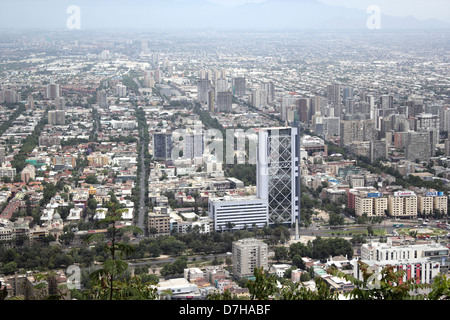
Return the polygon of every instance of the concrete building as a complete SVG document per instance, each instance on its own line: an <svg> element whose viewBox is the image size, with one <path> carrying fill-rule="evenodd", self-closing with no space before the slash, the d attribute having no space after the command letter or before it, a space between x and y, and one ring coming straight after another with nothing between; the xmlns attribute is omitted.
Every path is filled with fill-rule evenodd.
<svg viewBox="0 0 450 320"><path fill-rule="evenodd" d="M226 91L224 92L218 92L217 95L217 111L220 112L231 112L232 110L232 94L230 91Z"/></svg>
<svg viewBox="0 0 450 320"><path fill-rule="evenodd" d="M185 149L183 154L183 158L188 159L200 158L203 156L204 148L203 134L201 133L191 132L184 136L184 140L183 141L185 144Z"/></svg>
<svg viewBox="0 0 450 320"><path fill-rule="evenodd" d="M233 229L253 228L255 226L259 228L263 227L268 224L268 206L267 199L261 199L253 197L223 197L219 198L209 198L209 217L213 220L214 230L219 231Z"/></svg>
<svg viewBox="0 0 450 320"><path fill-rule="evenodd" d="M162 212L158 213L154 212L152 212L148 214L148 228L150 236L153 237L164 235L170 235L171 227L170 222L171 216L170 218L170 213L166 212L166 213Z"/></svg>
<svg viewBox="0 0 450 320"><path fill-rule="evenodd" d="M170 133L154 133L153 136L153 158L156 160L167 160L171 159L172 155L173 144L172 141L172 134Z"/></svg>
<svg viewBox="0 0 450 320"><path fill-rule="evenodd" d="M65 116L66 112L63 110L50 110L52 111L48 111L48 123L52 125L61 125L65 124Z"/></svg>
<svg viewBox="0 0 450 320"><path fill-rule="evenodd" d="M11 181L13 181L16 174L16 168L10 167L12 166L6 166L3 162L3 164L0 168L0 178L7 177L11 179Z"/></svg>
<svg viewBox="0 0 450 320"><path fill-rule="evenodd" d="M27 183L31 180L30 179L34 181L35 179L35 168L33 165L29 164L22 170L21 174L21 178L22 182Z"/></svg>
<svg viewBox="0 0 450 320"><path fill-rule="evenodd" d="M262 268L268 271L268 245L265 243L259 240L251 238L247 238L233 242L232 254L233 268L233 274L237 279L248 278L253 276L254 270L256 268Z"/></svg>
<svg viewBox="0 0 450 320"><path fill-rule="evenodd" d="M51 83L47 85L46 90L46 95L47 99L51 100L55 100L56 98L60 97L61 94L60 85L58 84Z"/></svg>
<svg viewBox="0 0 450 320"><path fill-rule="evenodd" d="M208 101L208 93L210 89L211 85L211 84L210 80L206 79L199 79L197 83L197 100L202 103L206 104Z"/></svg>
<svg viewBox="0 0 450 320"><path fill-rule="evenodd" d="M369 265L369 269L375 272L379 272L380 270L388 265L392 266L397 270L406 270L403 281L413 278L415 278L417 283L432 283L433 278L443 269L440 268L448 269L447 265L442 262L449 258L449 248L436 243L416 244L397 238L388 238L386 243L371 242L367 244L363 244L361 248L361 261ZM362 274L360 269L358 263L354 263L354 274L357 279L362 279Z"/></svg>
<svg viewBox="0 0 450 320"><path fill-rule="evenodd" d="M406 134L405 151L406 159L410 161L423 160L428 161L435 153L435 143L436 131L425 131L411 132L411 131Z"/></svg>
<svg viewBox="0 0 450 320"><path fill-rule="evenodd" d="M245 77L235 77L233 78L232 79L232 91L233 95L240 97L242 97L246 95L246 81Z"/></svg>
<svg viewBox="0 0 450 320"><path fill-rule="evenodd" d="M388 207L388 202L387 198L383 197L381 193L377 192L373 192L359 191L355 197L355 212L357 216L361 216L365 214L369 217L378 216L384 216L386 211Z"/></svg>
<svg viewBox="0 0 450 320"><path fill-rule="evenodd" d="M418 206L417 195L412 191L398 191L388 197L388 206L389 214L394 217L399 218L416 218L418 210Z"/></svg>

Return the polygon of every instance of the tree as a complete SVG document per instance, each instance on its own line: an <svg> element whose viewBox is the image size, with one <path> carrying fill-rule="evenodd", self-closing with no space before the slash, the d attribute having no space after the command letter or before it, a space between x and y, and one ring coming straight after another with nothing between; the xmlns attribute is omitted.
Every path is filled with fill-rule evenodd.
<svg viewBox="0 0 450 320"><path fill-rule="evenodd" d="M329 224L330 226L343 225L344 223L344 217L342 215L332 212L329 215Z"/></svg>
<svg viewBox="0 0 450 320"><path fill-rule="evenodd" d="M223 293L214 292L207 295L207 300L236 300L237 298L236 294L232 294L229 289L225 289Z"/></svg>
<svg viewBox="0 0 450 320"><path fill-rule="evenodd" d="M93 290L92 294L94 299L125 299L123 298L136 295L136 289L141 287L140 279L132 278L129 283L117 279L125 274L128 267L127 263L121 259L133 252L134 248L126 243L117 242L117 239L120 234L116 224L121 219L122 213L127 209L117 209L116 203L110 203L106 217L100 222L109 224L110 242L106 242L103 247L104 251L110 255L110 259L105 261L102 268L90 274L90 278L93 283ZM134 226L125 226L120 229L120 232L132 231L134 233L142 233L142 230ZM88 244L99 239L99 234L94 234L87 237L85 240Z"/></svg>
<svg viewBox="0 0 450 320"><path fill-rule="evenodd" d="M13 261L4 265L2 269L4 273L8 275L9 274L13 274L17 269L17 263Z"/></svg>
<svg viewBox="0 0 450 320"><path fill-rule="evenodd" d="M85 183L90 184L99 184L99 182L96 176L94 175L88 175L85 180Z"/></svg>
<svg viewBox="0 0 450 320"><path fill-rule="evenodd" d="M439 274L433 279L433 283L431 286L431 292L426 296L430 300L450 300L450 278L448 278L444 275L443 274Z"/></svg>
<svg viewBox="0 0 450 320"><path fill-rule="evenodd" d="M286 260L288 257L288 250L286 247L282 246L278 246L274 248L274 256L275 260L279 262L280 261Z"/></svg>
<svg viewBox="0 0 450 320"><path fill-rule="evenodd" d="M387 265L379 272L371 272L368 265L362 261L358 261L359 267L361 271L362 279L361 280L337 270L335 267L331 267L327 272L333 275L341 277L352 283L356 287L345 295L351 299L360 300L420 300L425 299L425 295L420 294L416 295L412 294L415 290L429 288L428 284L417 283L415 278L408 279L403 282L403 278L406 273L406 270L395 270L393 266Z"/></svg>
<svg viewBox="0 0 450 320"><path fill-rule="evenodd" d="M295 255L292 259L292 263L298 268L303 270L307 267L306 266L301 256L299 255Z"/></svg>
<svg viewBox="0 0 450 320"><path fill-rule="evenodd" d="M258 300L268 300L274 295L278 292L277 285L276 276L272 275L266 274L263 267L258 268L254 268L254 274L255 280L251 280L247 281L246 286L249 290L251 300L257 299Z"/></svg>

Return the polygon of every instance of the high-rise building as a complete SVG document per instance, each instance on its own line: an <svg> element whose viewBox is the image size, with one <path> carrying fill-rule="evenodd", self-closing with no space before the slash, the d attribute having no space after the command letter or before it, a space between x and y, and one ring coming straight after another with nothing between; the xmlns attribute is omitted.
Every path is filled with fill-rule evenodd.
<svg viewBox="0 0 450 320"><path fill-rule="evenodd" d="M393 96L391 95L381 95L380 98L380 109L391 109L394 107L394 103Z"/></svg>
<svg viewBox="0 0 450 320"><path fill-rule="evenodd" d="M65 99L64 97L57 97L55 100L55 109L58 110L66 110Z"/></svg>
<svg viewBox="0 0 450 320"><path fill-rule="evenodd" d="M7 177L13 180L16 175L16 168L14 168L10 166L6 166L6 165L4 162L0 168L0 178Z"/></svg>
<svg viewBox="0 0 450 320"><path fill-rule="evenodd" d="M208 99L207 106L208 104L208 109L210 112L214 112L215 110L215 100L216 102L215 95L215 91L212 89L208 91Z"/></svg>
<svg viewBox="0 0 450 320"><path fill-rule="evenodd" d="M35 167L36 166L29 164L22 170L21 174L21 178L22 182L27 183L31 180L29 179L35 180Z"/></svg>
<svg viewBox="0 0 450 320"><path fill-rule="evenodd" d="M264 128L259 131L258 141L257 164L257 196L262 199L267 199L269 208L269 224L279 223L292 225L300 219L299 213L300 191L300 142L299 129L296 127L283 127L279 128Z"/></svg>
<svg viewBox="0 0 450 320"><path fill-rule="evenodd" d="M227 92L219 92L217 98L217 111L220 112L231 112L232 110L232 93L229 91L225 91Z"/></svg>
<svg viewBox="0 0 450 320"><path fill-rule="evenodd" d="M435 153L435 143L436 139L435 136L437 131L433 130L428 131L408 132L406 136L405 149L406 159L413 162L417 160L429 160Z"/></svg>
<svg viewBox="0 0 450 320"><path fill-rule="evenodd" d="M336 83L334 83L327 86L327 100L329 105L334 106L338 105L342 103L341 92L341 88L340 84ZM337 116L339 115L334 114Z"/></svg>
<svg viewBox="0 0 450 320"><path fill-rule="evenodd" d="M297 100L298 110L299 121L303 123L305 123L309 122L311 118L310 105L310 99L306 98L301 98Z"/></svg>
<svg viewBox="0 0 450 320"><path fill-rule="evenodd" d="M55 98L60 97L60 88L59 84L51 83L47 85L47 91L46 93L47 99L52 100L57 99Z"/></svg>
<svg viewBox="0 0 450 320"><path fill-rule="evenodd" d="M267 94L267 103L272 104L275 100L275 92L274 83L272 82L265 82L261 84L261 90L266 92Z"/></svg>
<svg viewBox="0 0 450 320"><path fill-rule="evenodd" d="M100 106L101 107L106 107L108 105L107 100L107 94L105 90L101 90L97 92L97 102Z"/></svg>
<svg viewBox="0 0 450 320"><path fill-rule="evenodd" d="M417 217L418 203L417 194L416 196L415 192L406 190L407 191L402 191L394 192L394 194L388 196L388 209L390 215L396 218L413 218Z"/></svg>
<svg viewBox="0 0 450 320"><path fill-rule="evenodd" d="M208 92L210 89L210 81L207 79L199 79L197 83L197 90L198 94L197 99L199 102L204 103L206 104L208 101Z"/></svg>
<svg viewBox="0 0 450 320"><path fill-rule="evenodd" d="M241 97L246 95L246 81L245 77L234 77L232 80L232 84L233 94L236 96L241 96Z"/></svg>
<svg viewBox="0 0 450 320"><path fill-rule="evenodd" d="M229 91L227 80L224 78L220 78L216 80L215 89L216 99L219 92L224 92Z"/></svg>
<svg viewBox="0 0 450 320"><path fill-rule="evenodd" d="M5 164L6 156L6 152L5 147L0 147L0 164L1 166L4 162Z"/></svg>
<svg viewBox="0 0 450 320"><path fill-rule="evenodd" d="M155 83L155 78L154 80L155 74L154 76L154 71L150 70L146 70L145 72L144 70L144 83L145 87L149 88L153 88Z"/></svg>
<svg viewBox="0 0 450 320"><path fill-rule="evenodd" d="M350 121L340 121L340 143L342 147L350 144L355 141L371 141L376 138L376 134L375 123L371 120L354 120Z"/></svg>
<svg viewBox="0 0 450 320"><path fill-rule="evenodd" d="M127 88L126 86L122 84L118 84L115 88L115 93L120 97L126 97L127 93Z"/></svg>
<svg viewBox="0 0 450 320"><path fill-rule="evenodd" d="M383 159L381 160L387 159L389 145L386 140L374 140L370 141L370 161L373 162L376 160Z"/></svg>
<svg viewBox="0 0 450 320"><path fill-rule="evenodd" d="M256 108L261 110L267 103L267 99L266 92L259 89L253 89L249 95L249 103Z"/></svg>
<svg viewBox="0 0 450 320"><path fill-rule="evenodd" d="M348 99L353 99L354 94L353 91L354 91L352 87L344 87L343 90L343 99L344 101Z"/></svg>
<svg viewBox="0 0 450 320"><path fill-rule="evenodd" d="M171 159L172 153L173 144L172 141L172 134L170 133L154 133L153 136L153 158L156 160L167 160Z"/></svg>
<svg viewBox="0 0 450 320"><path fill-rule="evenodd" d="M35 105L34 100L32 95L29 95L27 101L27 106L26 104L27 109L35 110L33 109L35 109Z"/></svg>
<svg viewBox="0 0 450 320"><path fill-rule="evenodd" d="M437 115L422 113L423 114L418 114L415 118L415 131L428 130L439 130L440 128L440 117Z"/></svg>
<svg viewBox="0 0 450 320"><path fill-rule="evenodd" d="M256 268L262 268L266 270L268 269L268 246L266 243L256 239L251 238L247 238L233 242L232 250L233 270L233 275L238 279L247 278L253 276L254 270Z"/></svg>
<svg viewBox="0 0 450 320"><path fill-rule="evenodd" d="M184 152L183 157L187 159L201 158L203 155L204 149L203 134L201 133L194 132L192 133L188 133L188 134L184 136L185 147L185 151Z"/></svg>
<svg viewBox="0 0 450 320"><path fill-rule="evenodd" d="M17 103L21 101L21 94L12 89L6 89L2 91L0 91L0 102L11 103Z"/></svg>
<svg viewBox="0 0 450 320"><path fill-rule="evenodd" d="M60 125L65 124L65 111L63 110L52 110L48 112L48 123L52 125Z"/></svg>

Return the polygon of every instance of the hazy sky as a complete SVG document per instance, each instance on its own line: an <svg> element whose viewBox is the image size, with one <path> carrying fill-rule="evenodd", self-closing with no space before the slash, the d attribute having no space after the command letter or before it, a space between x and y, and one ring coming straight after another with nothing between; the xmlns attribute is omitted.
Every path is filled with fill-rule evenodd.
<svg viewBox="0 0 450 320"><path fill-rule="evenodd" d="M81 28L117 28L190 27L194 28L211 27L223 28L231 26L245 28L252 27L283 28L300 27L314 23L320 25L325 19L337 19L339 14L345 10L352 13L351 19L366 19L366 9L371 5L379 5L382 15L407 16L411 15L419 19L437 18L450 22L450 0L0 0L1 5L0 16L0 28L65 28L69 15L66 11L70 5L77 5L80 9ZM353 9L344 9L343 6Z"/></svg>
<svg viewBox="0 0 450 320"><path fill-rule="evenodd" d="M395 16L407 16L411 15L419 19L428 19L432 18L450 21L450 0L318 0L324 3L332 5L340 5L352 8L366 9L371 5L377 5L384 14Z"/></svg>

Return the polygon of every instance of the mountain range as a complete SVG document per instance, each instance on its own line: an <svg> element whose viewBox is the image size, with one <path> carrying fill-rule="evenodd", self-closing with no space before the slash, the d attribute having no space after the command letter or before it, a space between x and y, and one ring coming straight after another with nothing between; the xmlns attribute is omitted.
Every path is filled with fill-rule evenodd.
<svg viewBox="0 0 450 320"><path fill-rule="evenodd" d="M367 22L373 14L363 10L334 5L330 5L317 0L232 0L241 2L232 5L226 0L82 0L75 1L63 0L58 1L46 0L2 0L3 9L0 13L0 28L64 28L69 15L65 10L71 5L76 4L80 9L81 28L85 29L100 28L120 28L143 29L166 28L174 29L255 30L296 30L303 29L362 30L367 29ZM421 20L411 16L404 17L387 15L380 11L380 29L450 29L450 21L443 21L435 19Z"/></svg>

